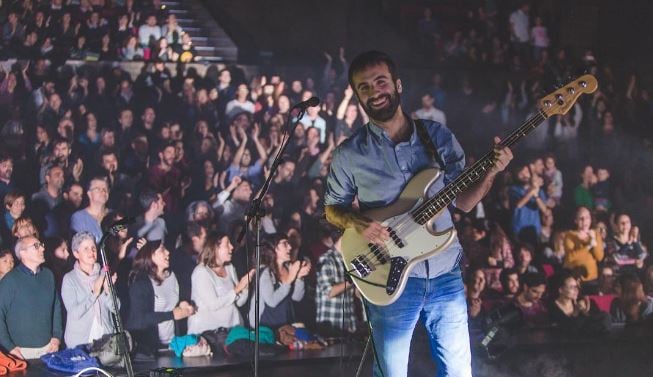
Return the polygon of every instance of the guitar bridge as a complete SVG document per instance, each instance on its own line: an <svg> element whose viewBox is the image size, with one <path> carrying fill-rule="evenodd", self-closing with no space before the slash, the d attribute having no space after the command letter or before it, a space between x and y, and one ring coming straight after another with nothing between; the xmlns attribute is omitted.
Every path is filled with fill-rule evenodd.
<svg viewBox="0 0 653 377"><path fill-rule="evenodd" d="M407 260L402 257L392 257L391 262L390 269L386 286L386 291L388 295L392 295L395 291L397 287L400 280L402 274L407 264Z"/></svg>
<svg viewBox="0 0 653 377"><path fill-rule="evenodd" d="M351 261L351 263L354 269L359 276L359 277L363 278L369 275L375 268L373 264L363 255L359 255Z"/></svg>

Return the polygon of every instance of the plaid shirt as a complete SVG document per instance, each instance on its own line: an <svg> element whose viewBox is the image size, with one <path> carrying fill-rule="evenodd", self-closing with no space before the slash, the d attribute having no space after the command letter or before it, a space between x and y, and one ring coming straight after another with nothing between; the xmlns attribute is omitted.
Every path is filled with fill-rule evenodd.
<svg viewBox="0 0 653 377"><path fill-rule="evenodd" d="M352 332L356 331L356 318L354 308L354 292L350 289L345 290L342 294L332 298L329 297L329 293L333 285L344 282L345 278L345 272L343 259L341 253L332 247L319 258L317 272L317 290L316 294L317 314L317 322L327 322L335 328L342 329ZM343 321L343 311L344 313L344 324Z"/></svg>

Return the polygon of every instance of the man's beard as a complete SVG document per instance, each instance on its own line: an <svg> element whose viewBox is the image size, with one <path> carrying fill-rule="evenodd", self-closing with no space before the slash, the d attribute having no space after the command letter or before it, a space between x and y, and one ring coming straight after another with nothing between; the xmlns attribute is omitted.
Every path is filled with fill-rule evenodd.
<svg viewBox="0 0 653 377"><path fill-rule="evenodd" d="M400 104L400 98L399 93L395 91L394 93L390 94L384 94L376 98L372 99L373 98L368 99L367 103L362 103L361 101L361 106L367 114L369 118L375 121L385 122L389 120L393 117L397 110ZM381 98L386 98L389 103L386 107L379 109L374 109L371 104L374 99L378 99Z"/></svg>

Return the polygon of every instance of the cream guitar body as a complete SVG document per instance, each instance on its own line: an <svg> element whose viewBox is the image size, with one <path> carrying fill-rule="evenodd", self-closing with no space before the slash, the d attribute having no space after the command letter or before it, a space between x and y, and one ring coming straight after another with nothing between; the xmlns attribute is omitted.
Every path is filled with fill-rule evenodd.
<svg viewBox="0 0 653 377"><path fill-rule="evenodd" d="M404 289L410 269L417 263L426 259L449 246L456 234L455 229L433 229L433 223L437 215L421 226L410 215L410 211L415 209L425 202L428 189L437 180L443 178L439 169L426 169L414 176L408 183L397 200L390 206L363 212L364 215L385 225L395 236L390 238L383 246L372 245L352 228L347 229L343 235L342 248L344 261L354 261L354 283L366 300L377 305L387 305L395 301ZM395 225L400 225L404 237L398 237Z"/></svg>

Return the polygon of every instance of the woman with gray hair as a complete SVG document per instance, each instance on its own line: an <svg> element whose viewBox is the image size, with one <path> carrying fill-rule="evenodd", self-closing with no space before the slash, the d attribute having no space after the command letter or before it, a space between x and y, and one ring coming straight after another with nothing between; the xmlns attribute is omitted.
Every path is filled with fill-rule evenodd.
<svg viewBox="0 0 653 377"><path fill-rule="evenodd" d="M210 204L206 201L202 200L198 200L190 203L186 209L186 221L193 221L202 223L209 223L213 220L214 216L214 211Z"/></svg>
<svg viewBox="0 0 653 377"><path fill-rule="evenodd" d="M62 290L62 297L67 313L65 332L65 341L68 348L73 348L81 344L86 344L100 338L105 334L112 333L113 329L111 317L112 305L111 298L104 272L97 261L97 249L94 234L85 231L77 233L73 238L71 248L76 261L73 270L66 274L63 279ZM115 272L111 278L115 284L116 277Z"/></svg>

